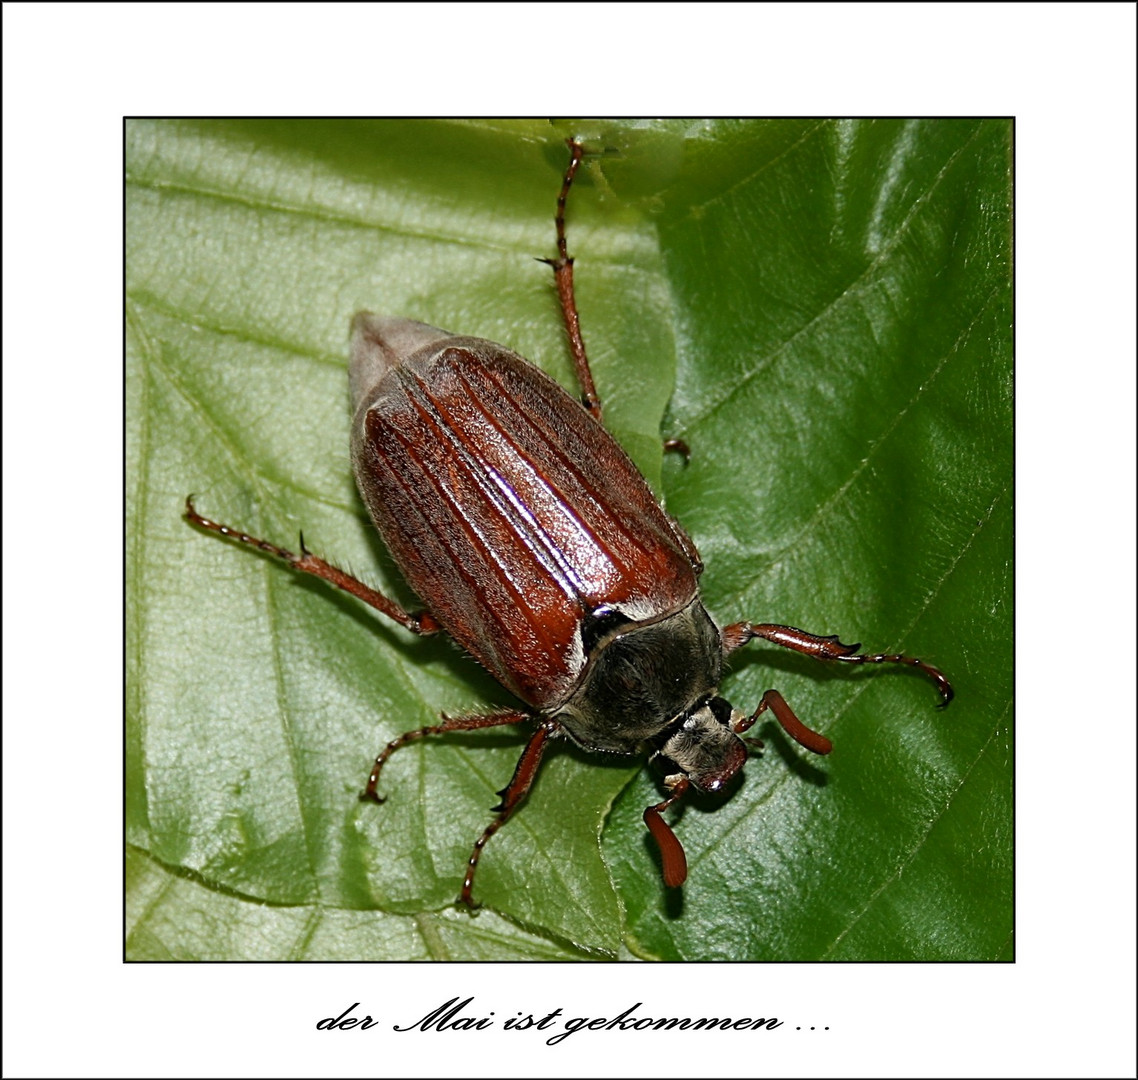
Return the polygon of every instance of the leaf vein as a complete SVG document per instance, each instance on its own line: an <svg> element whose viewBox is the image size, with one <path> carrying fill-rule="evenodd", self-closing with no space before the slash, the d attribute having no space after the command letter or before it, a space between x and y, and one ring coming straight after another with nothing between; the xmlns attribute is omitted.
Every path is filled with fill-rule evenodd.
<svg viewBox="0 0 1138 1080"><path fill-rule="evenodd" d="M868 898L862 907L839 933L820 958L824 960L832 956L842 941L888 888L900 880L906 870L915 860L935 827L950 809L957 796L961 792L975 769L997 737L1012 707L1012 702L1008 700L985 742L937 811L930 818L925 829L916 839L908 853L889 876L883 880Z"/></svg>

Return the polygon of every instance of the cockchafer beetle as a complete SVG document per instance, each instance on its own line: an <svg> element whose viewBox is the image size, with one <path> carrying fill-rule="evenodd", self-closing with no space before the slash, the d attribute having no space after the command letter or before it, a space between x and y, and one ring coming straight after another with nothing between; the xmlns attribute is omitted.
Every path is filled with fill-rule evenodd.
<svg viewBox="0 0 1138 1080"><path fill-rule="evenodd" d="M459 901L473 909L473 881L483 847L525 798L550 740L565 736L587 751L625 755L647 752L665 769L666 799L645 809L644 820L659 848L665 885L682 886L688 872L683 847L661 814L693 788L716 793L742 768L753 740L742 737L768 709L791 737L813 753L829 754L831 740L803 725L777 690L767 690L749 716L718 695L725 656L756 637L824 661L910 664L933 679L946 706L954 693L942 672L917 658L896 654L859 654L858 646L784 625L742 622L719 628L701 602L698 581L703 568L697 549L682 527L660 507L643 476L601 422L601 408L581 337L565 229L565 203L585 150L570 138L571 158L556 202L557 258L544 260L552 266L582 397L579 402L530 362L493 341L454 334L413 320L359 313L352 322L350 380L353 407L351 459L360 494L395 562L427 609L416 614L304 549L297 554L205 518L186 500L186 518L194 524L257 547L350 593L418 635L445 631L530 709L452 717L394 738L378 755L361 798L382 802L376 791L382 768L396 750L423 736L535 721L537 726L469 859Z"/></svg>

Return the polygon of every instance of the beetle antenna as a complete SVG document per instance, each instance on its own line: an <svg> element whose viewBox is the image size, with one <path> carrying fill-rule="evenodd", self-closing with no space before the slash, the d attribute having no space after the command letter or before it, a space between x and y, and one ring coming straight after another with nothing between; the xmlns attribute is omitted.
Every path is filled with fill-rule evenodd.
<svg viewBox="0 0 1138 1080"><path fill-rule="evenodd" d="M660 814L684 796L689 788L689 779L680 773L675 777L669 777L664 781L671 793L667 799L644 810L643 819L660 851L664 884L669 887L677 887L683 884L687 875L686 856L682 845L672 829Z"/></svg>
<svg viewBox="0 0 1138 1080"><path fill-rule="evenodd" d="M750 717L736 723L732 729L736 734L741 734L750 728L764 711L770 709L789 736L805 748L819 755L828 755L832 750L832 742L825 736L809 728L801 722L778 690L767 689L754 713ZM759 743L761 748L761 740L745 740Z"/></svg>

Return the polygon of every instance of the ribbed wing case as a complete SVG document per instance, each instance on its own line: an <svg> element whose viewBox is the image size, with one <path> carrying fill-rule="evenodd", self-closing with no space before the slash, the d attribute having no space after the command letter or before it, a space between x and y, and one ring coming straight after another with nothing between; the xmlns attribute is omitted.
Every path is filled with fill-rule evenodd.
<svg viewBox="0 0 1138 1080"><path fill-rule="evenodd" d="M409 584L448 632L514 694L535 707L550 711L571 694L586 660L581 628L614 612L636 621L653 621L686 606L696 594L698 557L687 535L660 507L644 479L617 442L561 386L518 355L490 341L432 331L433 341L405 358L387 358L373 387L354 385L359 399L353 424L352 455L357 482L375 524Z"/></svg>

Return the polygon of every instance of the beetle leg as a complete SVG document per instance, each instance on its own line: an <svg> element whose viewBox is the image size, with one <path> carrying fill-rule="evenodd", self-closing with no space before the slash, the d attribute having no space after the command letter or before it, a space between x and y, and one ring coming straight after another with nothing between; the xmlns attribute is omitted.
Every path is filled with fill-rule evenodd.
<svg viewBox="0 0 1138 1080"><path fill-rule="evenodd" d="M757 720L760 715L769 708L786 732L801 745L815 753L822 755L829 754L833 747L829 739L807 727L799 720L779 691L769 688L764 694L759 705L750 717L737 722L732 726L736 734L741 734L750 728Z"/></svg>
<svg viewBox="0 0 1138 1080"><path fill-rule="evenodd" d="M954 696L954 691L946 676L935 667L918 659L901 654L857 654L860 644L848 645L842 644L837 636L818 636L793 627L776 624L754 624L742 622L724 628L722 635L725 652L730 652L757 637L822 660L835 660L858 664L869 663L899 663L911 665L921 671L933 680L942 698L941 707L947 706Z"/></svg>
<svg viewBox="0 0 1138 1080"><path fill-rule="evenodd" d="M557 259L540 259L554 269L557 290L568 335L573 360L585 407L596 420L600 421L602 412L586 354L574 295L573 278L573 259L568 255L565 228L565 210L568 194L584 153L582 145L575 139L566 139L571 151L571 160L565 174L557 202L556 224L558 255Z"/></svg>
<svg viewBox="0 0 1138 1080"><path fill-rule="evenodd" d="M299 555L225 525L212 521L199 514L193 506L192 495L186 498L185 518L192 523L266 552L288 563L293 569L319 577L358 598L414 633L422 635L433 635L441 629L440 624L430 612L409 613L393 600L348 574L307 551L301 534Z"/></svg>
<svg viewBox="0 0 1138 1080"><path fill-rule="evenodd" d="M645 809L643 819L660 851L664 884L669 887L677 887L683 884L687 875L686 855L680 842L671 828L661 816L662 812L672 805L685 795L689 787L689 780L684 774L677 774L664 779L670 793L669 797L661 802Z"/></svg>
<svg viewBox="0 0 1138 1080"><path fill-rule="evenodd" d="M498 793L502 796L501 802L493 808L499 815L488 825L476 842L468 862L459 901L471 909L475 909L472 893L473 882L481 852L488 841L508 819L518 804L524 799L535 779L547 740L561 729L557 721L543 720L522 753L510 783ZM500 720L507 723L511 720Z"/></svg>
<svg viewBox="0 0 1138 1080"><path fill-rule="evenodd" d="M380 803L386 801L377 794L377 785L381 770L388 759L394 752L409 743L426 736L455 731L466 731L518 723L533 719L528 714L515 711L471 716L449 717L443 714L442 723L409 731L390 741L377 757L371 771L365 791L360 796L361 800L368 800Z"/></svg>

